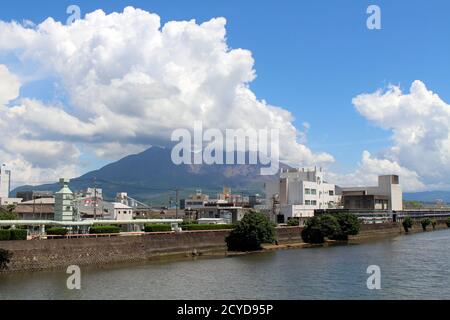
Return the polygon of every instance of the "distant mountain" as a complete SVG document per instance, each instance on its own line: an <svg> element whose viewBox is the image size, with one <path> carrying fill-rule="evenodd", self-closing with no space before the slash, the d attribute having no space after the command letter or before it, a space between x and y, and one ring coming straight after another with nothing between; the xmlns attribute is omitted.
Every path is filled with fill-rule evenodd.
<svg viewBox="0 0 450 320"><path fill-rule="evenodd" d="M215 193L222 190L223 186L231 187L234 192L262 192L264 182L277 178L274 176L260 176L261 165L174 165L171 159L171 150L167 148L153 147L141 153L128 156L116 162L110 164L98 170L89 172L80 177L71 180L70 186L73 191L81 190L96 185L103 190L104 196L110 199L114 198L117 192L127 192L130 196L140 200L161 203L167 203L169 197L174 197L174 189L179 187L181 196L185 196L201 189L206 192ZM58 183L35 186L22 186L12 191L13 196L18 191L41 190L57 191L59 187ZM279 164L285 169L288 165Z"/></svg>
<svg viewBox="0 0 450 320"><path fill-rule="evenodd" d="M436 202L436 200L442 200L445 202L449 203L450 201L450 191L427 191L423 192L405 193L404 193L402 198L406 201L412 201L431 202Z"/></svg>

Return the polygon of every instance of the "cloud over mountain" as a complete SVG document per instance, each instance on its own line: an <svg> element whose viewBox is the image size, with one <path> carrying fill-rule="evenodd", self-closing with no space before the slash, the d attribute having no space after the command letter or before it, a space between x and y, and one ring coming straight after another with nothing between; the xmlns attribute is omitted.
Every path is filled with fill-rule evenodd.
<svg viewBox="0 0 450 320"><path fill-rule="evenodd" d="M303 134L294 127L292 114L283 108L271 105L257 98L250 88L250 84L256 77L252 55L248 50L230 48L227 44L225 18L218 18L199 24L194 21L171 21L162 26L158 15L128 6L122 13L106 14L100 10L87 14L85 18L67 26L50 18L36 25L0 21L0 53L11 55L19 61L10 68L0 65L0 133L1 139L14 139L14 148L1 143L0 151L8 154L6 160L19 171L39 171L51 166L54 170L51 179L59 175L70 175L79 169L81 152L94 153L99 157L114 158L144 149L151 144L169 141L172 130L179 128L192 128L196 120L202 120L205 128L232 129L264 128L280 130L282 160L297 165L325 164L333 161L333 157L326 153L313 153L303 142ZM51 104L40 101L39 97L23 98L19 96L18 87L29 84L30 79L53 79L68 99ZM20 80L14 73L22 75Z"/></svg>

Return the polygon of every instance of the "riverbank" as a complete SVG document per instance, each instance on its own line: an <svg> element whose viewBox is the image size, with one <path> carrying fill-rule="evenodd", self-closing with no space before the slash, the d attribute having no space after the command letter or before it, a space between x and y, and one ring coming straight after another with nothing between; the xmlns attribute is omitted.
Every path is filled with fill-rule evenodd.
<svg viewBox="0 0 450 320"><path fill-rule="evenodd" d="M0 248L10 251L13 255L5 273L28 271L38 271L52 269L64 269L71 265L86 266L103 266L109 264L154 261L200 257L234 256L240 254L227 252L225 238L229 235L230 230L219 230L217 231L197 231L177 233L159 233L130 236L124 236L89 239L64 239L0 242ZM350 238L348 243L356 243L376 239L394 237L405 233L400 223L387 223L385 224L362 225L359 235ZM312 247L301 240L301 227L285 227L277 229L277 244L265 246L264 251L298 248ZM422 232L421 224L415 224L410 233ZM436 225L436 230L448 228L443 222Z"/></svg>
<svg viewBox="0 0 450 320"><path fill-rule="evenodd" d="M117 300L122 301L131 299L146 300L275 300L284 299L305 300L326 299L338 300L415 299L450 299L450 271L447 267L450 263L450 229L433 232L422 232L410 235L382 238L371 241L364 241L356 245L335 245L310 249L277 250L238 255L231 258L215 257L197 257L172 260L86 266L81 268L81 290L67 290L67 270L48 270L40 272L25 272L5 274L0 275L0 300ZM382 290L369 290L366 285L369 276L366 271L369 265L376 265L380 267L382 275Z"/></svg>

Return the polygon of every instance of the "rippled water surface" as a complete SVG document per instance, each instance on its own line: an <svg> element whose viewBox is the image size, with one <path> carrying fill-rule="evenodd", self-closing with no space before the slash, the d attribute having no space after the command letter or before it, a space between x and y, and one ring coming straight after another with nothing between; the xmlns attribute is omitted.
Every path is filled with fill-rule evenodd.
<svg viewBox="0 0 450 320"><path fill-rule="evenodd" d="M100 269L90 268L82 268L82 289L78 291L69 291L66 286L67 275L62 271L7 275L0 275L0 299L450 299L450 229L433 232L423 233L356 245L321 248L287 250L216 259L204 259L150 264L111 266ZM381 290L368 290L366 284L367 277L366 270L369 265L378 265L381 269Z"/></svg>

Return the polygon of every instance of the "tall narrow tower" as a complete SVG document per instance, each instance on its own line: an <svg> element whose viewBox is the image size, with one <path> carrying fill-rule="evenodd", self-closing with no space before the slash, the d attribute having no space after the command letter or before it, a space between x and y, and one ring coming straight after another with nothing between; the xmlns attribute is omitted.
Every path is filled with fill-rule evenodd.
<svg viewBox="0 0 450 320"><path fill-rule="evenodd" d="M73 202L74 198L73 193L69 188L69 184L70 180L61 178L60 181L61 186L61 190L55 193L55 221L74 221L75 217L74 207L73 206Z"/></svg>
<svg viewBox="0 0 450 320"><path fill-rule="evenodd" d="M0 168L0 198L4 199L9 198L10 191L11 171L7 170L6 171L6 166L3 164Z"/></svg>

